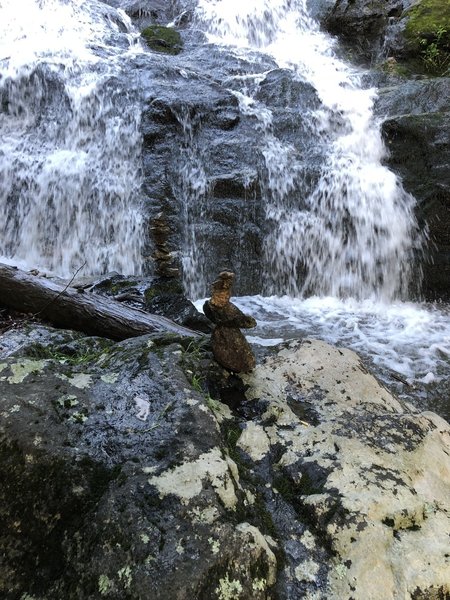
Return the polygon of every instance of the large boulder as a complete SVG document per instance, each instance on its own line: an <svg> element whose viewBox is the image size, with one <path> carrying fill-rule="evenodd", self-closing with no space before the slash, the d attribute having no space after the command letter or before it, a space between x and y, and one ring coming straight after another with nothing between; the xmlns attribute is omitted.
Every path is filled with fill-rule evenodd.
<svg viewBox="0 0 450 600"><path fill-rule="evenodd" d="M146 336L117 344L68 332L63 333L40 327L30 332L10 332L1 341L3 359L0 365L2 390L0 439L1 463L0 510L0 551L3 558L0 568L0 596L6 600L29 598L52 600L69 599L180 599L266 598L276 579L277 559L263 533L240 483L238 469L221 438L218 422L200 389L192 384L194 376L188 367L201 350L181 340Z"/></svg>
<svg viewBox="0 0 450 600"><path fill-rule="evenodd" d="M403 598L446 598L450 592L448 539L450 534L450 426L433 413L421 413L391 396L364 368L356 354L348 350L330 347L322 341L292 342L244 377L250 402L258 402L263 409L259 418L247 423L237 445L252 462L252 473L268 481L267 504L273 506L275 526L282 532L279 539L285 553L285 563L278 577L279 598L321 598L329 600L391 600Z"/></svg>
<svg viewBox="0 0 450 600"><path fill-rule="evenodd" d="M204 386L207 371L214 372L207 346L178 338L147 336L117 343L37 326L4 334L0 341L1 426L0 547L0 596L6 600L108 599L251 600L314 598L326 600L424 598L444 598L448 593L448 538L450 531L450 461L448 424L434 414L418 412L393 398L362 366L356 354L316 341L294 342L277 349L242 382L241 391L247 398L233 412L217 399L212 399Z"/></svg>

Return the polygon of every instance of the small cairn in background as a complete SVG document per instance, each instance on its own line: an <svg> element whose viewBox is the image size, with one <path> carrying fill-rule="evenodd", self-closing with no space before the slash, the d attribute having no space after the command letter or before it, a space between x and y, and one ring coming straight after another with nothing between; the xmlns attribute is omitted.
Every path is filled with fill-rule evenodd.
<svg viewBox="0 0 450 600"><path fill-rule="evenodd" d="M212 295L210 300L206 301L203 307L204 313L216 326L212 334L212 348L215 359L224 368L235 373L248 372L254 368L256 363L254 355L240 328L248 329L257 326L254 318L245 314L236 306L229 301L232 294L232 287L235 275L229 271L222 271L219 275L217 280L212 285Z"/></svg>

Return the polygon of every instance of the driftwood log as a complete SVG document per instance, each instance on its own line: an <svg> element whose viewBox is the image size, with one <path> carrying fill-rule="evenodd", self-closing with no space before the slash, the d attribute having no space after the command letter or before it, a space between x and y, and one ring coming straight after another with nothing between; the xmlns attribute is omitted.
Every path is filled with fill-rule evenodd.
<svg viewBox="0 0 450 600"><path fill-rule="evenodd" d="M120 340L155 332L168 333L195 338L200 337L198 333L179 325L164 317L150 314L143 311L125 306L116 301L69 287L65 287L48 279L31 275L14 267L0 264L0 305L21 312L34 314L58 327L73 329L92 335L96 335L116 340Z"/></svg>

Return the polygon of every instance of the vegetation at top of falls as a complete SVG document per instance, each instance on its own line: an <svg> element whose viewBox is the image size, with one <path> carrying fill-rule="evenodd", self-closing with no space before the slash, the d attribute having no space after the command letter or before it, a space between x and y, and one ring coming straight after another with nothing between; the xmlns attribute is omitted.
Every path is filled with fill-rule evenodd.
<svg viewBox="0 0 450 600"><path fill-rule="evenodd" d="M182 49L182 41L179 32L172 28L158 25L151 25L142 31L141 35L145 40L150 49L159 52L175 55L180 53Z"/></svg>
<svg viewBox="0 0 450 600"><path fill-rule="evenodd" d="M423 37L420 42L423 47L421 54L422 60L427 69L431 74L435 74L440 76L449 74L450 70L450 54L447 50L442 50L440 46L441 41L448 33L446 29L438 28L434 41L430 42Z"/></svg>
<svg viewBox="0 0 450 600"><path fill-rule="evenodd" d="M414 5L407 13L408 19L405 32L410 48L420 56L424 70L431 75L444 75L449 73L450 63L450 3L446 0L423 0Z"/></svg>

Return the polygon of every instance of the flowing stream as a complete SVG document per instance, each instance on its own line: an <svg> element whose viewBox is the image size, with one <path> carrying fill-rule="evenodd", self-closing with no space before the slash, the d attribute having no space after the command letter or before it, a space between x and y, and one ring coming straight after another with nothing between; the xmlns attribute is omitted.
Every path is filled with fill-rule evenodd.
<svg viewBox="0 0 450 600"><path fill-rule="evenodd" d="M127 88L123 75L129 57L142 50L126 14L95 1L24 0L19 6L12 0L1 0L0 5L0 186L0 260L49 271L67 277L84 265L82 275L104 273L113 269L128 274L140 272L143 240L140 204L141 177L139 163L141 143L139 127L141 111L137 92Z"/></svg>

